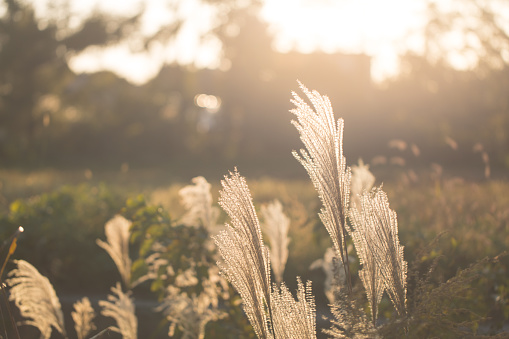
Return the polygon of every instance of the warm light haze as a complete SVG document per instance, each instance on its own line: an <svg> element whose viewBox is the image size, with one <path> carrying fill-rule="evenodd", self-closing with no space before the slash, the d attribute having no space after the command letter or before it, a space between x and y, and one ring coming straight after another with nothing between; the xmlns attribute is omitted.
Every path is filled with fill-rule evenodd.
<svg viewBox="0 0 509 339"><path fill-rule="evenodd" d="M380 81L398 72L397 55L408 50L421 50L423 43L419 33L425 22L425 1L390 0L382 2L371 0L343 1L325 0L265 0L260 15L269 25L270 31L274 38L274 48L282 52L296 50L306 53L321 50L325 52L364 53L372 57L372 77L374 81ZM97 8L109 13L131 14L140 9L142 2L146 9L143 19L142 33L149 34L162 25L174 20L175 15L188 18L181 32L170 46L156 45L147 53L132 53L127 43L103 49L88 48L85 52L71 58L70 65L75 72L92 72L102 69L111 70L135 83L141 84L156 75L163 63L176 61L182 64L193 64L199 68L220 68L221 43L213 38L200 42L200 35L216 25L213 7L202 3L198 0L188 0L179 5L179 13L173 13L165 0L152 0L144 1L134 0L124 1L122 6L118 7L118 2L110 0L92 2L80 0L73 0L72 5L73 12L87 15ZM33 0L36 5L37 15L43 17L49 13L45 8L47 0Z"/></svg>
<svg viewBox="0 0 509 339"><path fill-rule="evenodd" d="M373 56L372 65L372 76L375 81L381 80L397 71L397 54L408 49L420 49L423 41L414 35L424 24L425 1L417 1L391 0L381 2L370 0L346 1L322 0L315 1L307 0L266 0L261 16L270 24L275 37L275 48L281 51L288 51L292 49L307 53L317 50L328 52L363 53Z"/></svg>

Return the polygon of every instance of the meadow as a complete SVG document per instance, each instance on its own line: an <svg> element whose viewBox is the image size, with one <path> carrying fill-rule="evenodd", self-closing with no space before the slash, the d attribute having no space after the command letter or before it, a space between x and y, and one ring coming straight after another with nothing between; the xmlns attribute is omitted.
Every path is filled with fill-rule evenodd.
<svg viewBox="0 0 509 339"><path fill-rule="evenodd" d="M398 53L398 73L378 83L374 77L379 61L363 35L360 48L314 48L301 54L302 35L284 51L276 48L279 39L260 5L269 1L197 1L210 9L210 25L202 34L204 46L213 43L218 51L216 67L198 66L200 47L193 61L183 62L177 42L173 61L157 66L144 82L135 84L104 64L97 70L77 70L75 61L92 50L100 54L124 45L134 54L160 51L182 39L199 11L186 11L189 1L174 1L166 22L150 33L141 28L150 12L146 7L120 14L98 9L80 16L67 1L56 1L0 0L0 265L0 339L201 338L432 338L509 337L508 187L509 183L509 37L502 2L474 0L449 8L440 1L423 1L421 18L409 22L421 24L389 48ZM355 36L356 28L381 32L385 23L370 19L362 9L350 24L336 31L307 19L297 26L323 26L333 39ZM388 11L376 17L409 20L398 6L380 5ZM328 1L320 4L334 22L344 23ZM308 90L305 83L330 97ZM128 69L141 71L135 62Z"/></svg>
<svg viewBox="0 0 509 339"><path fill-rule="evenodd" d="M114 264L96 244L95 240L103 237L104 224L126 206L128 200L144 199L148 206L159 206L170 214L173 220L177 220L186 213L178 192L190 182L173 181L161 172L97 173L87 179L84 171L67 172L47 171L28 173L13 171L2 171L2 239L6 239L21 224L26 230L19 238L18 247L12 258L28 260L53 283L67 313L66 318L70 324L70 305L79 296L89 295L96 302L105 296L111 286L119 279ZM501 180L469 180L458 177L438 177L431 172L423 172L413 181L408 180L403 169L394 167L393 177L384 182L383 186L398 217L400 242L405 246L405 258L409 264L409 277L413 274L424 277L429 266L434 268L428 279L433 286L439 286L455 276L459 270L467 268L486 257L494 257L507 250L509 241L508 233L509 217L509 182ZM326 248L331 246L329 237L317 215L320 203L311 183L307 179L286 180L266 178L247 178L257 208L275 199L280 200L290 221L289 238L289 255L283 278L291 290L296 289L295 276L312 281L318 313L329 316L324 288L325 274L321 269L310 269L312 262L323 257ZM507 330L509 315L508 291L509 287L509 259L502 256L497 262L488 261L475 268L471 275L445 305L450 309L440 314L446 316L455 309L454 321L472 321L479 334L494 335ZM140 331L147 330L163 317L146 305L156 305L158 300L149 287L142 285L135 290L135 298L147 303L138 310ZM380 317L389 319L394 311L388 298L384 297L380 305ZM219 188L219 181L211 181L211 192L216 206ZM359 269L358 259L354 259L352 266L354 272ZM318 326L326 326L327 322L319 320ZM220 220L226 219L223 211ZM413 289L410 281L409 295ZM376 167L371 170L377 176Z"/></svg>
<svg viewBox="0 0 509 339"><path fill-rule="evenodd" d="M201 176L183 181L162 170L131 170L123 165L118 172L60 171L23 172L4 170L1 174L0 216L3 265L2 278L2 337L45 338L100 338L116 334L124 338L150 337L213 338L311 338L315 337L356 338L503 337L508 329L509 259L507 255L509 210L508 181L490 178L488 166L483 180L447 175L437 163L428 170L406 168L403 163L369 167L361 161L347 166L342 147L343 119L336 124L328 99L301 86L314 108L294 93L294 124L306 149L292 153L312 178L287 180L266 177L244 178L237 169L227 169L222 181Z"/></svg>

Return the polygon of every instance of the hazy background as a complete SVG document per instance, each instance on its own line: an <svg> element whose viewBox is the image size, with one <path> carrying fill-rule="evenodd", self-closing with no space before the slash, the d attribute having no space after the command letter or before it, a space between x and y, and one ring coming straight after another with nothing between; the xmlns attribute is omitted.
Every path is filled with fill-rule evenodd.
<svg viewBox="0 0 509 339"><path fill-rule="evenodd" d="M60 170L88 170L87 175L101 171L124 173L137 169L158 168L185 180L197 175L222 174L236 166L245 174L284 177L305 176L304 172L291 155L291 150L301 148L296 129L290 124L291 91L299 91L296 79L330 97L336 116L345 118L345 154L350 165L361 158L373 168L390 171L394 167L408 166L417 171L440 167L462 174L481 178L486 175L505 177L509 164L509 4L505 1L423 1L360 1L336 0L308 1L246 0L158 1L94 2L77 0L33 1L1 0L0 8L0 166L9 169L37 170L50 168Z"/></svg>
<svg viewBox="0 0 509 339"><path fill-rule="evenodd" d="M422 247L444 231L448 232L427 259L443 256L435 270L436 282L445 281L480 258L495 256L508 248L509 202L509 6L508 0L151 0L0 0L0 239L7 239L21 224L25 229L13 258L27 259L54 284L69 318L72 299L85 293L104 296L119 278L113 262L95 241L104 238L104 225L113 215L138 207L153 217L168 210L170 225L178 225L184 211L178 191L199 174L207 178L216 205L221 178L236 166L247 177L256 207L279 198L291 221L289 257L284 279L293 291L297 276L312 280L317 302L324 309L327 301L322 290L324 274L308 268L314 260L322 257L331 240L316 214L321 205L306 172L290 153L303 146L291 122L291 91L301 93L297 81L330 97L336 117L345 119L344 151L349 167L362 158L389 195L391 206L398 213L399 235L405 250L405 259L412 263ZM495 331L507 326L509 311L509 265L507 257L499 265L484 265L475 291L469 288L468 303L476 314L488 316ZM152 307L137 305L141 334L155 329ZM177 254L188 254L187 239L195 239L185 233ZM147 285L135 299L152 298ZM391 308L388 298L379 314ZM131 255L136 253L138 244L131 244Z"/></svg>

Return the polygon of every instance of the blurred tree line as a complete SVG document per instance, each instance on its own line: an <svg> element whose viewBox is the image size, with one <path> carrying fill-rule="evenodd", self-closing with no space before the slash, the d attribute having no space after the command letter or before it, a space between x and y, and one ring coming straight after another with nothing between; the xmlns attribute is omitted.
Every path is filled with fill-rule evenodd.
<svg viewBox="0 0 509 339"><path fill-rule="evenodd" d="M291 91L298 90L297 78L308 87L329 95L337 116L345 118L345 149L347 158L354 163L360 156L367 162L379 155L406 155L409 161L425 166L432 162L461 166L480 164L480 158L472 151L478 142L490 156L491 167L503 169L509 167L509 36L492 9L475 0L467 1L472 9L468 20L463 13L452 10L446 12L430 2L424 54L408 53L402 57L402 75L381 85L371 84L369 59L367 55L277 53L271 48L272 40L266 25L254 15L259 2L255 0L243 3L233 0L206 0L225 10L221 23L212 32L223 44L223 59L229 67L222 70L199 69L173 64L164 66L156 77L139 87L108 71L89 74L75 74L68 66L71 57L91 46L102 47L120 42L136 34L142 12L126 17L97 12L83 20L77 28L69 29L70 15L65 6L56 7L62 13L56 19L38 20L30 3L17 0L2 0L3 14L0 19L0 166L23 167L66 167L119 168L123 163L133 167L170 166L193 175L204 174L215 167L221 173L237 164L255 172L278 175L300 173L289 151L301 145L290 121ZM459 71L451 68L442 38L459 25L463 33L480 43L464 47L478 53L480 62L469 70ZM167 41L177 34L182 23L175 20L152 36L144 37L140 49L147 48L155 41ZM394 138L416 147L396 151L387 147ZM451 149L451 139L459 146ZM474 17L478 26L471 26Z"/></svg>

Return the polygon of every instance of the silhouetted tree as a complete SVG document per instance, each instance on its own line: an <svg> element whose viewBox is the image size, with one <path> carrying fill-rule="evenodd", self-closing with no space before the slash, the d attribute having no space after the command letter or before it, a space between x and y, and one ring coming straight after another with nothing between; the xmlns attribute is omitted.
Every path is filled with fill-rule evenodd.
<svg viewBox="0 0 509 339"><path fill-rule="evenodd" d="M45 153L48 143L48 139L59 133L53 127L49 130L52 120L58 120L57 113L63 111L62 96L70 82L74 80L74 75L70 70L67 63L68 58L71 54L82 50L91 45L105 45L123 39L128 31L138 23L139 15L128 18L124 18L98 13L90 18L85 18L80 27L74 30L68 29L65 24L70 18L70 12L63 13L65 16L46 21L38 20L30 4L16 0L3 0L3 6L7 9L0 19L0 152L4 159L10 159L22 163L36 163L41 154Z"/></svg>

